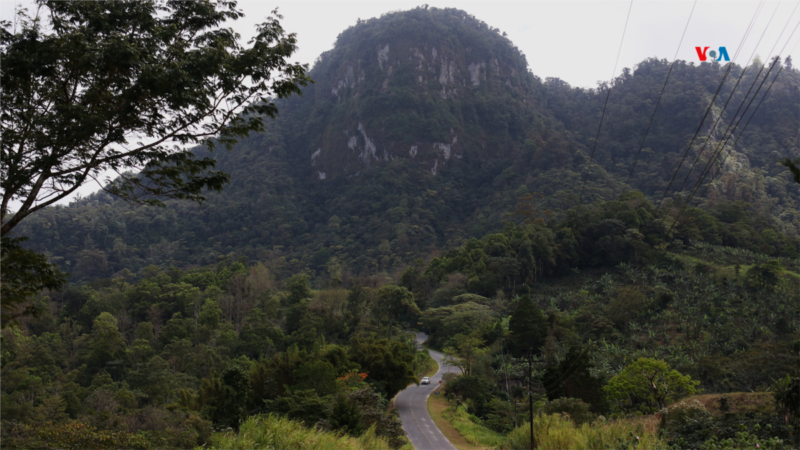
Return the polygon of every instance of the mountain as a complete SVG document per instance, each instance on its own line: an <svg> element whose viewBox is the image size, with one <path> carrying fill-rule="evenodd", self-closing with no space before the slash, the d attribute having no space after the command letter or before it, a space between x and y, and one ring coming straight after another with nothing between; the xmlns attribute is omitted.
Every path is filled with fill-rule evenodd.
<svg viewBox="0 0 800 450"><path fill-rule="evenodd" d="M652 58L595 89L573 88L559 79L541 79L530 72L524 55L496 29L457 9L418 8L360 22L341 33L333 49L319 56L310 74L316 83L305 90L303 96L279 101L279 119L268 122L266 132L250 135L228 153L217 154L218 167L232 175L232 183L220 194L211 194L204 206L171 200L166 208L131 206L101 192L66 207L46 209L20 226L19 234L31 237L30 244L72 273L74 281L107 277L126 269L140 275L147 265L190 267L243 257L267 262L279 275L307 271L321 278L399 272L412 261L501 228L507 214L520 208L543 220L561 216L580 201L591 202L613 199L624 190L630 168L637 162L630 184L658 204L683 156L688 153L665 199L685 198L742 99L741 87L723 112L722 106L743 68L734 65L693 146L685 152L727 66L678 62L640 155L638 150L670 63ZM725 164L712 170L717 179L706 192L698 191L699 207L709 210L741 200L739 208L755 220L746 233L759 236L766 230L797 237L800 217L796 209L800 194L778 159L797 154L800 73L787 62L773 87ZM741 85L749 86L759 72L755 66L747 67ZM609 103L595 150L594 139L606 97ZM591 154L593 162L584 191L582 185ZM696 158L697 164L684 186L683 178ZM767 81L753 104L753 109L769 85Z"/></svg>

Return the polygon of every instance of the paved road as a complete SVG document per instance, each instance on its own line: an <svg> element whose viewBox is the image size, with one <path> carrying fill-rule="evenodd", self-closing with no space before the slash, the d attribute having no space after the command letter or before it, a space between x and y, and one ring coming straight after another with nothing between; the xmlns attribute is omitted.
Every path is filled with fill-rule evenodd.
<svg viewBox="0 0 800 450"><path fill-rule="evenodd" d="M442 361L444 357L441 353L429 350L431 355L439 365L439 371L431 378L431 385L413 385L400 392L395 399L394 405L399 412L403 428L406 432L408 438L416 450L457 450L441 432L430 417L427 407L427 399L438 386L443 374L449 372L460 372L458 368L444 365ZM427 335L423 333L417 333L417 341L420 343L427 339Z"/></svg>

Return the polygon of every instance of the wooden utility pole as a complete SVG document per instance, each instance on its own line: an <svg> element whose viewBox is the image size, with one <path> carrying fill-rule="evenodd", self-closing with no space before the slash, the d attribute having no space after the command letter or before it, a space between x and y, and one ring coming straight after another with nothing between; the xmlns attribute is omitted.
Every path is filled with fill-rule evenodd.
<svg viewBox="0 0 800 450"><path fill-rule="evenodd" d="M528 390L529 402L530 424L530 432L531 444L530 449L534 450L536 447L534 429L533 401L532 390L532 373L533 375L532 366L532 348L528 355L527 361L528 365Z"/></svg>
<svg viewBox="0 0 800 450"><path fill-rule="evenodd" d="M533 364L537 362L534 357L534 352L531 347L525 357L515 361L511 361L512 364L519 363L527 364L527 394L529 398L530 429L530 449L533 450L537 448L534 429L533 398ZM514 399L515 413L516 415L516 399Z"/></svg>

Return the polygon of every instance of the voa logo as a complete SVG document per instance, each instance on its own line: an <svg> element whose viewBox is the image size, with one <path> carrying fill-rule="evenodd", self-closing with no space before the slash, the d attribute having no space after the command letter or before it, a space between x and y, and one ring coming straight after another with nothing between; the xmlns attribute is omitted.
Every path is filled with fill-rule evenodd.
<svg viewBox="0 0 800 450"><path fill-rule="evenodd" d="M719 56L715 50L708 51L709 47L695 47L700 61L707 61L708 57L712 60L719 61L723 60L726 61L730 61L726 47L722 46L724 47L719 47Z"/></svg>

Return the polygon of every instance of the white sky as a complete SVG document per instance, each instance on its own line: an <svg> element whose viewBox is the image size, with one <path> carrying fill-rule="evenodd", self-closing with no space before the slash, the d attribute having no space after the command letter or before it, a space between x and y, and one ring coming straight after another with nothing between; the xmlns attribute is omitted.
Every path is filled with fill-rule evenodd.
<svg viewBox="0 0 800 450"><path fill-rule="evenodd" d="M508 34L509 39L525 53L532 72L542 78L559 77L573 86L594 87L598 81L611 79L629 7L630 17L614 77L625 67L631 68L645 58L654 57L672 60L676 52L679 59L698 62L695 46L726 47L731 59L739 49L738 64L747 63L754 52L767 62L768 57L779 53L800 21L800 8L797 1L698 1L682 44L678 46L694 1L634 0L631 8L631 1L562 1L511 2L428 1L429 6L460 8ZM338 34L361 18L365 20L392 11L412 9L426 1L293 1L239 1L239 7L247 16L234 25L245 41L253 35L255 24L261 22L276 6L284 17L282 24L286 30L297 34L299 49L295 61L312 64L320 53L332 48ZM800 66L800 28L787 43L783 56L791 54L796 66ZM15 1L1 0L0 16L4 20L12 20ZM740 41L760 5L760 10L752 30L741 49ZM80 194L84 196L97 189L96 184L82 187ZM788 22L788 26L778 42L778 36ZM31 9L32 2L20 2Z"/></svg>
<svg viewBox="0 0 800 450"><path fill-rule="evenodd" d="M631 12L616 74L648 57L672 59L678 49L678 59L698 61L694 46L726 47L732 59L758 6L759 1L698 1L680 50L678 45L693 5L693 1L658 1L634 0L632 7L630 1L561 1L503 2L429 1L430 6L461 8L489 25L506 32L511 40L526 56L533 72L542 78L559 77L574 86L594 87L598 81L611 78L629 7ZM392 11L411 9L425 1L379 1L361 2L329 1L317 2L295 1L273 3L280 8L285 29L297 33L300 50L297 55L299 61L311 63L322 52L332 48L337 35L359 18L366 19ZM749 57L762 33L767 31L756 51L765 60L798 2L764 2L761 11L737 61L741 63ZM261 2L240 2L240 7L247 15L247 24L255 24L272 8ZM778 53L792 30L800 21L799 7L773 55ZM791 50L800 39L799 29L785 51ZM775 10L775 15L767 30L767 23Z"/></svg>

